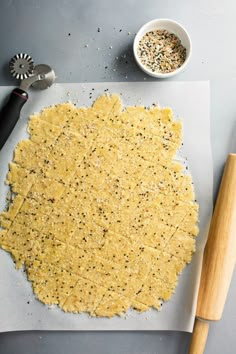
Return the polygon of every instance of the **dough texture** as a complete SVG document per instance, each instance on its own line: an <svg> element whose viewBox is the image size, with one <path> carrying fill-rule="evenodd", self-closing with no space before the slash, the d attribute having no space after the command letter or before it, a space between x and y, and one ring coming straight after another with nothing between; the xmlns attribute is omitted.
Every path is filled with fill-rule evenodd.
<svg viewBox="0 0 236 354"><path fill-rule="evenodd" d="M159 310L163 302L170 299L177 285L178 276L191 258L195 248L195 238L198 233L198 207L195 198L191 176L186 171L183 165L176 161L175 156L182 142L182 122L174 120L172 109L155 107L148 109L143 106L122 108L120 97L116 95L102 95L89 108L77 108L70 103L58 104L30 117L28 129L31 138L19 142L14 153L14 160L10 163L7 181L15 195L7 210L1 213L0 246L12 255L17 268L25 266L28 278L38 299L48 305L56 304L66 312L86 312L93 316L103 316L110 317L124 313L130 308L145 311L152 307Z"/></svg>

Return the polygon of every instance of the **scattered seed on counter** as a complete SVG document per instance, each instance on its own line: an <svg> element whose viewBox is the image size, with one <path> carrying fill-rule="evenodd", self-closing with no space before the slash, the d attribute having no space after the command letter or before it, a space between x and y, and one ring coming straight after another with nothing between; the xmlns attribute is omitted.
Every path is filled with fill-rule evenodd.
<svg viewBox="0 0 236 354"><path fill-rule="evenodd" d="M166 30L157 30L155 31L151 31L146 33L139 42L137 53L141 60L142 64L146 66L150 71L158 73L169 73L174 71L183 65L186 58L186 48L182 44L179 38L174 34Z"/></svg>

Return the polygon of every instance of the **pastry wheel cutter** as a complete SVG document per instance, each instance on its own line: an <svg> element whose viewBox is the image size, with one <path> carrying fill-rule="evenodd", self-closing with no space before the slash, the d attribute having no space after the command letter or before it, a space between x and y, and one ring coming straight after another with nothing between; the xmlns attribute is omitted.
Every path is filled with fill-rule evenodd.
<svg viewBox="0 0 236 354"><path fill-rule="evenodd" d="M43 90L51 86L55 80L56 77L54 72L51 67L45 64L41 64L35 65L31 57L27 54L20 53L16 55L10 60L9 65L9 69L12 76L21 81L19 88L15 88L11 93L8 101L3 107L0 112L0 151L10 135L16 124L20 116L21 109L28 99L28 95L27 91L31 85L35 89Z"/></svg>

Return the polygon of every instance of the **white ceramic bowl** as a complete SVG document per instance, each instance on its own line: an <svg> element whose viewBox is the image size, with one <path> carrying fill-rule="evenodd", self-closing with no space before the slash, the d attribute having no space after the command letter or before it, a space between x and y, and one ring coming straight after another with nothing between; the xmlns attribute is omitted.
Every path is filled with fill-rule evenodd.
<svg viewBox="0 0 236 354"><path fill-rule="evenodd" d="M156 19L147 23L143 26L141 28L138 32L134 40L133 46L134 56L137 63L142 70L147 74L153 77L160 78L168 78L173 76L181 72L186 66L189 61L191 55L192 47L190 36L184 27L175 21L168 19ZM144 35L150 31L157 30L159 29L164 29L170 32L175 34L181 41L182 45L186 48L186 58L184 63L179 68L172 72L168 73L157 73L153 72L143 65L137 52L139 42Z"/></svg>

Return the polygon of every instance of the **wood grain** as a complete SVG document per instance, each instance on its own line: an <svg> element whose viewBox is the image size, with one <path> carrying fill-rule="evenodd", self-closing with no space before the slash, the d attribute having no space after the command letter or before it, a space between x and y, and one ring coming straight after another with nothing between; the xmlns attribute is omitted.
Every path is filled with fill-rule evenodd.
<svg viewBox="0 0 236 354"><path fill-rule="evenodd" d="M190 346L189 354L203 354L207 338L209 327L209 321L220 319L222 315L236 260L236 154L230 154L227 160L218 196L210 227L207 244L204 251L202 271L198 299L196 318Z"/></svg>
<svg viewBox="0 0 236 354"><path fill-rule="evenodd" d="M190 346L189 354L203 354L204 352L205 346L207 339L209 328L209 322L202 321L196 318L194 328Z"/></svg>
<svg viewBox="0 0 236 354"><path fill-rule="evenodd" d="M230 154L227 160L213 216L211 223L207 244L204 252L202 272L198 299L198 303L196 316L206 320L218 320L221 318L228 291L234 268L236 257L236 154Z"/></svg>

